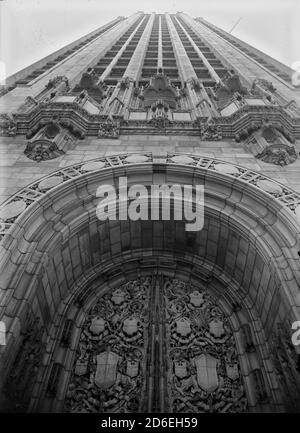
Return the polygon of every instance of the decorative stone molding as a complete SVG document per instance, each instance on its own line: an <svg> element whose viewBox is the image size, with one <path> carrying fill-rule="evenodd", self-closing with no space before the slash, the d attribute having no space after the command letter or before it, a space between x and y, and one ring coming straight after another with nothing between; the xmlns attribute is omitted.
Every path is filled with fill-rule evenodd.
<svg viewBox="0 0 300 433"><path fill-rule="evenodd" d="M57 101L55 98L49 102L40 102L37 104L33 104L24 111L15 113L13 116L14 121L18 128L16 132L19 134L25 134L32 130L36 130L39 123L44 124L56 114L62 115L66 122L73 124L74 128L79 128L75 125L82 125L82 133L90 135L97 135L97 125L107 117L101 114L101 106L90 98L87 93L83 92L83 98L79 97L72 101L72 95L70 101ZM278 105L241 105L233 114L226 116L214 116L210 119L221 129L223 138L235 138L240 141L242 135L249 135L252 125L258 123L258 118L268 118L271 123L285 135L290 142L300 137L300 118L291 115L289 111ZM198 123L203 123L207 121L207 115L204 117L198 117L195 124L184 122L173 122L169 127L168 133L173 134L180 134L187 125L189 129L189 133L195 135L199 134ZM146 121L137 119L130 123L134 128L133 134L144 133ZM83 102L90 101L94 108L95 114L88 111ZM154 104L158 95L154 94L152 99ZM118 103L123 107L124 103L119 100ZM121 125L120 132L121 134L123 125ZM123 130L127 133L127 127Z"/></svg>
<svg viewBox="0 0 300 433"><path fill-rule="evenodd" d="M233 179L239 179L243 182L253 186L265 193L267 197L273 198L285 208L291 212L291 217L296 218L300 204L300 194L280 183L259 173L241 166L222 161L217 159L188 154L188 162L179 162L173 157L185 155L178 153L169 153L160 157L160 163L185 165L201 169L205 169L209 172L218 172L221 163L231 168L226 170L226 175ZM13 224L17 217L21 216L24 211L32 204L38 201L46 192L39 189L39 182L34 182L21 190L6 201L0 207L0 220L3 224L0 230L0 236L4 236ZM101 157L90 161L88 163L97 162L101 163L100 167L103 169L113 166L118 167L126 166L130 162L126 159L132 154L127 153L105 157ZM57 171L43 178L44 179L54 176L61 176L64 182L72 178L79 177L86 173L84 167L87 162L83 162ZM24 208L17 215L11 216L7 216L8 209L14 201L24 203ZM146 164L153 164L153 157L152 153L142 153L143 161L139 163ZM267 188L262 181L269 182ZM270 187L274 184L274 188Z"/></svg>

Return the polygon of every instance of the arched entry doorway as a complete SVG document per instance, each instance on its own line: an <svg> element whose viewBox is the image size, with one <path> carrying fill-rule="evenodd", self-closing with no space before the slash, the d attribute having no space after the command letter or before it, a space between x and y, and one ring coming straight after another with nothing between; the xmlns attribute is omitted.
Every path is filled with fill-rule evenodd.
<svg viewBox="0 0 300 433"><path fill-rule="evenodd" d="M5 253L2 270L3 280L2 304L8 331L7 347L1 348L6 391L12 410L49 411L78 410L89 411L110 410L112 404L119 404L118 410L136 410L138 397L125 403L110 402L115 399L115 389L140 389L141 397L138 410L159 411L167 410L211 412L226 411L269 411L296 410L299 396L299 379L296 348L291 345L291 324L299 318L299 225L297 219L297 197L292 201L287 200L288 189L249 170L211 159L184 155L116 155L63 169L29 186L12 200L2 212L5 217L6 231L2 243ZM116 185L120 176L127 176L128 184L205 184L205 213L203 229L196 233L185 232L183 221L99 221L96 216L96 190L102 183ZM124 358L116 342L104 341L102 335L112 333L116 327L120 345L134 341L141 334L148 343ZM132 293L142 293L145 283L147 287L142 304L149 306L142 317L132 311L136 298ZM113 310L110 318L96 312ZM91 385L90 395L85 395L83 390ZM77 399L88 403L76 405ZM85 378L93 382L84 385Z"/></svg>

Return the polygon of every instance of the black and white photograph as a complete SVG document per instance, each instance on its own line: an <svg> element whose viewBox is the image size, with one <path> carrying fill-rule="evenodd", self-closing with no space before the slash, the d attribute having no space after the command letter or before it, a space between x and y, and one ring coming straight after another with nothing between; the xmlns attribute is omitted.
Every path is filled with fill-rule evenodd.
<svg viewBox="0 0 300 433"><path fill-rule="evenodd" d="M0 5L0 419L17 420L21 414L61 414L69 420L94 418L93 433L113 428L127 431L151 428L198 431L208 415L225 414L244 423L255 414L300 414L300 0L150 0L1 0Z"/></svg>

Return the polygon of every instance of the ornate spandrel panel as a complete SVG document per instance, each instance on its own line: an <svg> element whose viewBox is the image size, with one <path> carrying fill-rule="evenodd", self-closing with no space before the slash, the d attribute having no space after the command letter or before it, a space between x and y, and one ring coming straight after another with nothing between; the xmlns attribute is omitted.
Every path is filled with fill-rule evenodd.
<svg viewBox="0 0 300 433"><path fill-rule="evenodd" d="M72 375L66 397L65 406L66 411L75 412L242 412L246 410L247 404L233 334L228 320L210 295L204 290L178 280L161 277L150 277L131 281L108 293L93 306L83 325Z"/></svg>

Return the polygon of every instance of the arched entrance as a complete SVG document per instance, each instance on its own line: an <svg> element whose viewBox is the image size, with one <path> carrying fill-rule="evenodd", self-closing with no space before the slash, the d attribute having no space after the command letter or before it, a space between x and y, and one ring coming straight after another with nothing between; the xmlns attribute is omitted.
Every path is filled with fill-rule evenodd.
<svg viewBox="0 0 300 433"><path fill-rule="evenodd" d="M114 403L119 410L167 411L192 411L197 409L201 412L236 411L271 411L296 410L299 400L299 379L296 348L291 345L291 324L299 318L299 227L293 202L287 200L288 189L254 172L219 161L193 156L146 153L142 155L116 155L63 169L22 190L1 212L7 229L2 242L5 254L1 271L3 288L1 299L8 332L7 346L1 350L6 395L13 410L48 411L78 410L89 411L109 410ZM102 184L117 185L120 176L127 176L128 184L203 184L205 189L205 212L203 229L198 232L185 232L183 221L99 221L96 216L96 189ZM116 389L124 393L127 388L135 391L131 401L114 402ZM4 366L10 364L14 363L8 374ZM137 342L136 351L129 349L133 343ZM137 293L144 293L144 298L137 300ZM120 346L125 345L123 357ZM86 385L91 393L85 395ZM110 342L110 333L116 337Z"/></svg>

